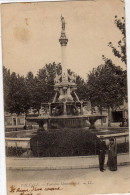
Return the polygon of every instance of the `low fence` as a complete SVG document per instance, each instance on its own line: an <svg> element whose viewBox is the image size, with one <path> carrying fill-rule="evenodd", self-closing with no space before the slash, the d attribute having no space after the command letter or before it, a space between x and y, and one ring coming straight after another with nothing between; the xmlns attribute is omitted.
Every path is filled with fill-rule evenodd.
<svg viewBox="0 0 130 195"><path fill-rule="evenodd" d="M17 126L19 125L15 126L5 126L5 132L19 131L20 130L22 131L27 130L34 130L39 128L39 127L38 123L37 125L29 125L23 126L25 125L21 125Z"/></svg>
<svg viewBox="0 0 130 195"><path fill-rule="evenodd" d="M30 150L30 139L32 138L11 138L7 137L5 138L6 150L6 154L7 156L24 157L31 157ZM112 136L114 138L116 143L117 143L117 147L118 153L124 153L129 151L129 133L121 133L119 134L113 134L105 135L103 136L107 146L108 146L109 142L109 140ZM97 153L96 142L95 145L95 156ZM38 142L37 144L37 152L38 150ZM100 138L100 135L96 136L99 138ZM38 156L39 158L39 155Z"/></svg>
<svg viewBox="0 0 130 195"><path fill-rule="evenodd" d="M21 158L23 154L26 153L26 156L29 157L30 145L30 138L5 138L6 151L6 155L9 156L15 156L20 157L21 155Z"/></svg>
<svg viewBox="0 0 130 195"><path fill-rule="evenodd" d="M110 144L109 143L109 140L111 137L114 138L116 143L125 143L129 142L129 133L127 132L125 133L113 134L105 135L97 135L98 138L100 138L100 136L102 136L105 141L106 141L106 145ZM124 142L123 140L124 138Z"/></svg>

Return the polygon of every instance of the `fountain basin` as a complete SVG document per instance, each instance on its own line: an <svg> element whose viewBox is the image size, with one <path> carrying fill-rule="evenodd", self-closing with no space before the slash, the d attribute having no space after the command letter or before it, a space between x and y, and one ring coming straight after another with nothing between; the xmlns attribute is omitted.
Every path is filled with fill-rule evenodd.
<svg viewBox="0 0 130 195"><path fill-rule="evenodd" d="M55 129L62 128L70 128L83 127L87 126L86 120L90 123L89 128L90 129L96 129L95 126L95 122L100 119L106 118L108 116L104 115L95 114L93 115L79 115L75 116L71 115L52 116L47 115L45 116L31 117L27 117L26 120L28 121L37 122L39 124L39 128L41 128L42 129L44 124L46 123L47 125L47 129L57 128Z"/></svg>

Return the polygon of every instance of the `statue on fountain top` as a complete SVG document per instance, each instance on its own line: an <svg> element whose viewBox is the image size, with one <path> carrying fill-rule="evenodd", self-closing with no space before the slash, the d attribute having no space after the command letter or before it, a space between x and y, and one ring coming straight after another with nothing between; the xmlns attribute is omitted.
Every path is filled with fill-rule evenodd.
<svg viewBox="0 0 130 195"><path fill-rule="evenodd" d="M62 26L62 30L65 31L65 20L63 16L61 14L61 20Z"/></svg>

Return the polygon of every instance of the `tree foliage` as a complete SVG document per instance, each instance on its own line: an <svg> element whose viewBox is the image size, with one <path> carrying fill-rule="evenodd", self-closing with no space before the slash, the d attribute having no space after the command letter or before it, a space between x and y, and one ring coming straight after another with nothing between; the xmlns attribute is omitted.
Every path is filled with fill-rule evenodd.
<svg viewBox="0 0 130 195"><path fill-rule="evenodd" d="M24 77L17 75L14 71L11 75L10 73L11 72L4 67L3 70L4 89L4 100L5 110L11 112L9 113L14 113L18 114L26 112L24 113L26 113L29 108L29 101L28 90L27 90L25 81Z"/></svg>
<svg viewBox="0 0 130 195"><path fill-rule="evenodd" d="M86 86L86 82L83 80L85 79L83 79L78 75L77 74L76 79L77 88L76 92L80 100L87 100L87 95Z"/></svg>
<svg viewBox="0 0 130 195"><path fill-rule="evenodd" d="M119 48L114 47L112 42L109 42L108 46L112 48L112 51L115 56L121 59L121 61L125 63L126 64L127 64L126 49L126 33L125 24L125 20L123 16L120 20L116 15L115 17L115 24L117 27L121 32L122 36L123 36L121 40L118 41L118 45L117 47Z"/></svg>
<svg viewBox="0 0 130 195"><path fill-rule="evenodd" d="M38 70L38 72L36 76L34 76L32 72L28 72L26 77L24 77L20 76L15 73L10 74L10 71L3 67L4 88L5 111L12 113L16 113L18 114L23 113L27 113L30 107L38 111L41 107L41 103L53 102L52 101L53 99L55 94L54 87L54 79L56 76L56 74L60 75L62 70L61 67L61 63L57 64L54 62L52 63L46 64L43 68ZM77 89L77 93L83 100L85 97L85 92L86 86L84 81L80 76L76 76ZM73 71L69 70L70 74L71 73Z"/></svg>
<svg viewBox="0 0 130 195"><path fill-rule="evenodd" d="M93 68L93 69L88 76L87 89L87 93L92 105L93 106L97 106L100 110L103 107L109 108L109 107L113 108L118 106L121 105L123 100L127 93L127 86L126 71L123 71L119 66L115 66L110 59L108 59L104 57L104 64L97 67L98 68Z"/></svg>

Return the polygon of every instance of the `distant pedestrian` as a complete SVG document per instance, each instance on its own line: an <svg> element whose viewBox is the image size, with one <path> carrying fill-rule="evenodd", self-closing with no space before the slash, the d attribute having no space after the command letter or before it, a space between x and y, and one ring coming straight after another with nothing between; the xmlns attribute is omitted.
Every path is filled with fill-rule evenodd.
<svg viewBox="0 0 130 195"><path fill-rule="evenodd" d="M117 169L117 148L116 144L114 140L114 138L110 138L110 141L108 153L108 166L111 171L116 171Z"/></svg>
<svg viewBox="0 0 130 195"><path fill-rule="evenodd" d="M99 164L99 168L102 173L105 169L104 168L105 156L107 148L106 144L104 140L104 138L102 135L100 138L100 144L98 150Z"/></svg>

